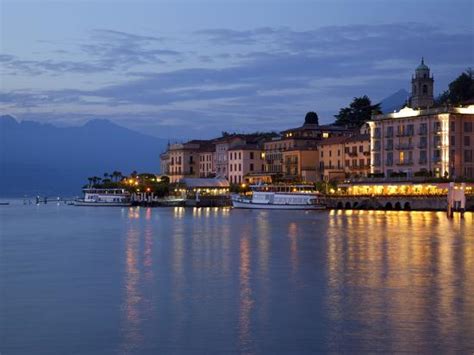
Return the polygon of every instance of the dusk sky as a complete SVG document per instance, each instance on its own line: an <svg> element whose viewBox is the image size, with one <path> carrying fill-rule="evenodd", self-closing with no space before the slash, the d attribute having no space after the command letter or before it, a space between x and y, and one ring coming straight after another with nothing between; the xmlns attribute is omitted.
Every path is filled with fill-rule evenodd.
<svg viewBox="0 0 474 355"><path fill-rule="evenodd" d="M207 138L225 131L277 130L299 125L307 111L317 111L321 122L330 123L340 107L347 105L353 97L365 94L378 101L400 89L409 90L410 77L423 55L435 78L435 92L440 94L457 75L474 64L473 0L425 1L306 1L302 0L280 1L247 0L191 1L44 1L1 0L1 77L0 108L1 114L11 114L22 120L27 119L59 125L79 125L93 118L105 118L124 126L162 138Z"/></svg>

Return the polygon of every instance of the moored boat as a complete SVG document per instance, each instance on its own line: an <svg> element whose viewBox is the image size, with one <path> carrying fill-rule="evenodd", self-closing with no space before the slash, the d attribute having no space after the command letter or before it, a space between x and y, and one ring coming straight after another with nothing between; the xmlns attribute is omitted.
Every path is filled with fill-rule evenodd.
<svg viewBox="0 0 474 355"><path fill-rule="evenodd" d="M124 207L131 206L131 201L129 192L123 189L105 189L87 188L83 190L84 198L75 200L74 203L75 206L87 206L102 207L106 206L111 207Z"/></svg>
<svg viewBox="0 0 474 355"><path fill-rule="evenodd" d="M232 197L232 203L234 208L258 209L275 209L308 210L321 210L327 208L322 202L318 193L311 190L311 186L307 185L282 185L266 186L255 185L250 187L252 188L252 194L250 197L237 195Z"/></svg>

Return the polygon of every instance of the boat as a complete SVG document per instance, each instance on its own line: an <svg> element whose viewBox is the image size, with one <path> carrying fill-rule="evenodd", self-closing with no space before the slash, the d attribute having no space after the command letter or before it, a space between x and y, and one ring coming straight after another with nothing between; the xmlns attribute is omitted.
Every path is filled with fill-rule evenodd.
<svg viewBox="0 0 474 355"><path fill-rule="evenodd" d="M251 185L252 193L250 197L239 195L232 196L232 204L234 208L257 209L269 209L292 210L323 210L327 207L323 204L319 194L313 190L311 185Z"/></svg>
<svg viewBox="0 0 474 355"><path fill-rule="evenodd" d="M105 206L112 207L124 207L131 206L132 203L130 197L130 193L124 189L117 189L119 188L109 189L87 188L83 190L84 198L74 200L74 206L90 206L101 207Z"/></svg>

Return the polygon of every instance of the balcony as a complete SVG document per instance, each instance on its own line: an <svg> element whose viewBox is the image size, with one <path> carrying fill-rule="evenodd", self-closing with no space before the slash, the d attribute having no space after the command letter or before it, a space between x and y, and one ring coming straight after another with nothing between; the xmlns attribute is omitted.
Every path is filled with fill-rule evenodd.
<svg viewBox="0 0 474 355"><path fill-rule="evenodd" d="M397 162L396 165L401 166L408 166L413 165L413 161L411 160L407 160L405 161Z"/></svg>
<svg viewBox="0 0 474 355"><path fill-rule="evenodd" d="M413 145L409 144L400 144L396 146L396 149L399 150L409 150L413 149Z"/></svg>
<svg viewBox="0 0 474 355"><path fill-rule="evenodd" d="M347 152L345 153L351 157L357 157L358 153L357 155L357 152Z"/></svg>
<svg viewBox="0 0 474 355"><path fill-rule="evenodd" d="M364 151L363 154L365 156L370 156L370 151Z"/></svg>
<svg viewBox="0 0 474 355"><path fill-rule="evenodd" d="M396 137L409 137L413 136L413 132L398 132L396 135Z"/></svg>

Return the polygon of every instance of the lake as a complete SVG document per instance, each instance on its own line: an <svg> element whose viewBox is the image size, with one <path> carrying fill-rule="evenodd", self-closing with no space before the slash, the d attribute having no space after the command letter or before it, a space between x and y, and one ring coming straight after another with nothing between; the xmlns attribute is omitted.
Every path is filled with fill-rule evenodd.
<svg viewBox="0 0 474 355"><path fill-rule="evenodd" d="M16 200L11 206L0 206L0 351L2 355L15 354L294 354L337 352L360 353L372 352L472 353L474 349L474 214L466 213L464 218L447 219L445 213L378 211L275 211L204 208L98 208L57 205L24 205Z"/></svg>

